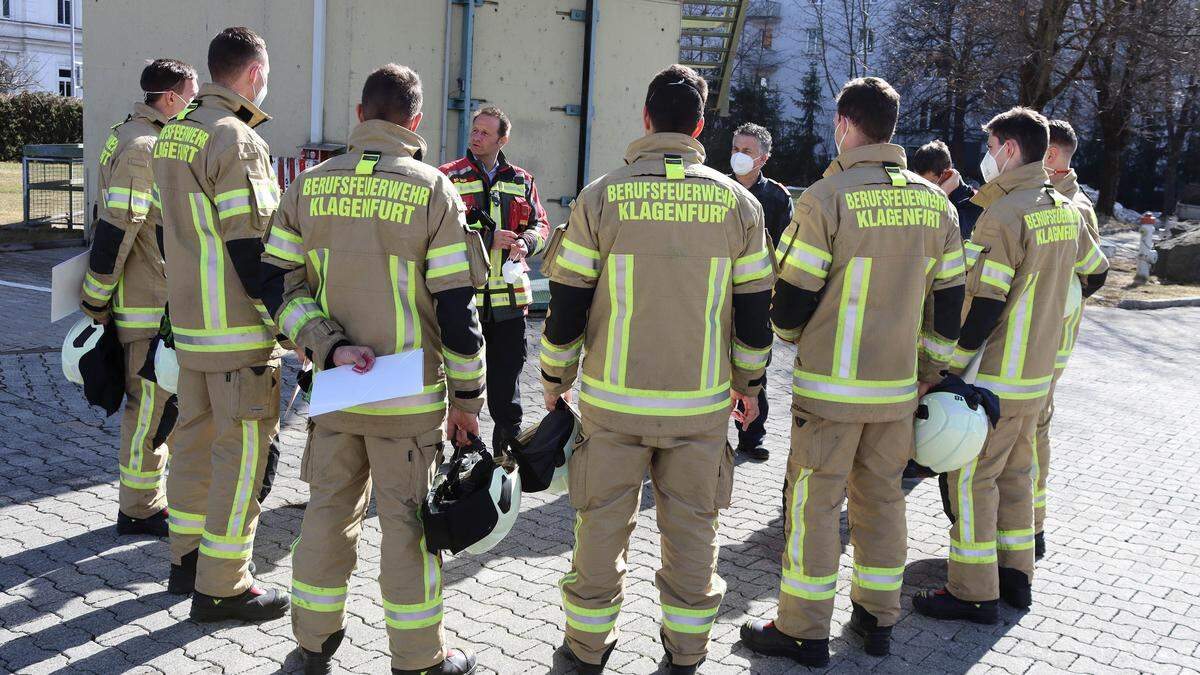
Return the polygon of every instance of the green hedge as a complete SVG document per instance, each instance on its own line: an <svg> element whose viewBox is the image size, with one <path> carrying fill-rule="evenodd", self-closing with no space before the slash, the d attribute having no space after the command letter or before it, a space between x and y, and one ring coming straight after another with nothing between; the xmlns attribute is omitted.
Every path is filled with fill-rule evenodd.
<svg viewBox="0 0 1200 675"><path fill-rule="evenodd" d="M55 94L42 92L11 95L0 95L0 161L19 161L25 144L81 143L83 138L82 100L75 98L63 97Z"/></svg>

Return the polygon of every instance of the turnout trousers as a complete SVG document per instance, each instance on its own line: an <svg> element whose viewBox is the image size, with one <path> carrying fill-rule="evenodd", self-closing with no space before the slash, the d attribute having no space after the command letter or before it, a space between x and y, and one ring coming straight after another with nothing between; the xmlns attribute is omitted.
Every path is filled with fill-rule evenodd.
<svg viewBox="0 0 1200 675"><path fill-rule="evenodd" d="M950 547L947 589L957 598L971 602L991 601L999 598L999 566L1023 571L1032 582L1034 563L1034 542L1032 498L1032 477L1033 447L1038 414L1012 417L1002 417L996 427L991 430L981 454L967 466L947 474L948 494L954 522L950 530Z"/></svg>
<svg viewBox="0 0 1200 675"><path fill-rule="evenodd" d="M167 482L171 554L173 563L179 564L185 555L199 548L195 587L198 592L215 597L231 597L246 591L252 583L249 567L260 509L258 496L266 468L268 447L278 430L280 394L279 360L228 372L206 373L180 368L178 383L180 414Z"/></svg>
<svg viewBox="0 0 1200 675"><path fill-rule="evenodd" d="M718 510L729 506L733 482L733 456L727 442L725 424L695 435L680 437L647 437L625 434L600 427L583 418L584 442L575 448L569 464L570 503L576 508L575 541L571 569L560 582L566 625L566 642L577 658L597 665L618 636L616 624L621 607L630 540L640 506L643 479L649 469L661 535L661 566L656 575L662 612L661 637L675 665L694 665L706 656L710 633L727 585L717 573Z"/></svg>
<svg viewBox="0 0 1200 675"><path fill-rule="evenodd" d="M527 348L525 335L526 321L524 315L498 321L483 321L481 325L485 344L486 380L486 401L488 412L494 423L492 450L500 448L502 443L519 435L523 412L520 398L519 379L527 357Z"/></svg>
<svg viewBox="0 0 1200 675"><path fill-rule="evenodd" d="M1045 406L1038 416L1034 441L1034 451L1032 455L1034 479L1033 505L1034 511L1034 533L1043 533L1047 500L1047 483L1051 454L1050 427L1054 412L1054 395L1058 381L1065 370L1058 369L1053 377L1050 391L1047 396Z"/></svg>
<svg viewBox="0 0 1200 675"><path fill-rule="evenodd" d="M785 549L783 555L780 599L776 628L795 639L828 639L841 555L840 524L841 505L849 494L848 518L855 559L850 598L873 615L881 627L894 625L899 618L901 590L907 546L904 495L901 486L903 470L913 450L913 417L874 423L850 423L824 419L794 406L791 445L785 482Z"/></svg>
<svg viewBox="0 0 1200 675"><path fill-rule="evenodd" d="M373 491L382 533L379 582L393 668L418 671L438 664L445 658L440 557L427 551L419 512L437 467L443 438L440 428L416 438L387 438L335 432L318 423L313 424L302 475L309 482L310 496L297 541L293 548L292 621L294 634L302 648L319 653L325 639L343 627L349 580L357 563L357 547L364 517Z"/></svg>
<svg viewBox="0 0 1200 675"><path fill-rule="evenodd" d="M168 459L168 439L176 419L177 409L173 396L154 382L141 378L138 373L146 361L150 339L133 341L124 345L126 394L121 425L119 464L119 510L132 518L147 518L160 512L168 505L163 477Z"/></svg>

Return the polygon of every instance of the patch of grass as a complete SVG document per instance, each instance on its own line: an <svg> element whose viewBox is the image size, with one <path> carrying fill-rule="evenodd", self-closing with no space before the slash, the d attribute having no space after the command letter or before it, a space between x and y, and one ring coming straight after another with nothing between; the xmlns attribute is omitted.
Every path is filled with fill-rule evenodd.
<svg viewBox="0 0 1200 675"><path fill-rule="evenodd" d="M0 162L0 228L13 224L20 224L23 219L23 211L21 173L21 164L17 162Z"/></svg>

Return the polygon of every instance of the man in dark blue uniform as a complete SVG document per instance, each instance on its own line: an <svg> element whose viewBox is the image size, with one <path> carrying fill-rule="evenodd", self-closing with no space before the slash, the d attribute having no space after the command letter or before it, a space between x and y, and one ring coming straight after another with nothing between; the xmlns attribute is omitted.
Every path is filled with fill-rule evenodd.
<svg viewBox="0 0 1200 675"><path fill-rule="evenodd" d="M761 170L770 157L772 139L768 129L753 123L744 123L735 130L730 164L735 178L760 202L763 209L766 229L772 240L773 245L777 246L781 235L792 219L793 204L787 189L781 184L764 176ZM763 445L768 405L764 376L763 386L758 395L759 416L744 428L741 422L735 422L739 435L737 451L754 460L765 461L769 456L769 452Z"/></svg>
<svg viewBox="0 0 1200 675"><path fill-rule="evenodd" d="M968 241L977 219L982 212L982 208L970 201L977 191L962 180L962 176L953 166L949 149L942 140L934 140L922 146L911 155L908 168L941 188L955 206L958 213L960 230L963 241Z"/></svg>

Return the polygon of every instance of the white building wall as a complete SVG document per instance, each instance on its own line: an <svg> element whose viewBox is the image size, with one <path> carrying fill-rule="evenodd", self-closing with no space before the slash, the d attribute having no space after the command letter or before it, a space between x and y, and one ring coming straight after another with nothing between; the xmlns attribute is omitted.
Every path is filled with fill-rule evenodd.
<svg viewBox="0 0 1200 675"><path fill-rule="evenodd" d="M72 71L72 29L65 24L59 24L59 0L9 0L9 13L7 17L0 16L0 53L5 59L28 63L35 74L35 81L29 89L36 91L60 92L59 69ZM71 21L74 27L75 65L82 66L82 25L79 0L63 0L72 4ZM72 93L77 96L81 94L77 75L72 85Z"/></svg>

